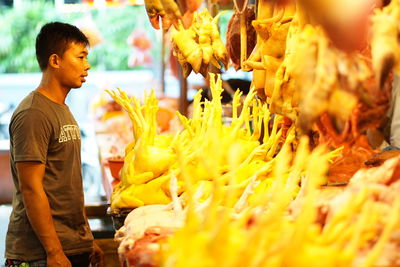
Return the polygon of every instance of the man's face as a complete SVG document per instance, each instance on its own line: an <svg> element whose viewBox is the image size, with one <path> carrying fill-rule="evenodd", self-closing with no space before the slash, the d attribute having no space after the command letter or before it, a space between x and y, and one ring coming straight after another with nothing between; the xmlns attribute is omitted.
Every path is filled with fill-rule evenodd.
<svg viewBox="0 0 400 267"><path fill-rule="evenodd" d="M88 50L84 44L74 42L69 44L69 46L60 59L59 79L61 83L64 87L71 88L78 88L82 86L82 83L86 81L85 77L88 75L88 71L91 67L87 60Z"/></svg>

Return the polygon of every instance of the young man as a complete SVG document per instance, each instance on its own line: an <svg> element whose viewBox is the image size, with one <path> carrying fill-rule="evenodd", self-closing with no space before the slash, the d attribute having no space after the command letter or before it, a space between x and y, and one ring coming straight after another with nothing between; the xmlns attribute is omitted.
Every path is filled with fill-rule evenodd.
<svg viewBox="0 0 400 267"><path fill-rule="evenodd" d="M88 39L77 27L68 24L53 22L43 26L36 40L36 56L42 72L42 78L38 87L22 100L12 116L9 129L10 137L10 160L15 190L13 198L13 208L6 238L6 266L64 266L88 266L93 249L93 239L84 210L84 204L81 168L81 144L79 127L65 102L66 97L72 88L81 88L90 67L87 58Z"/></svg>

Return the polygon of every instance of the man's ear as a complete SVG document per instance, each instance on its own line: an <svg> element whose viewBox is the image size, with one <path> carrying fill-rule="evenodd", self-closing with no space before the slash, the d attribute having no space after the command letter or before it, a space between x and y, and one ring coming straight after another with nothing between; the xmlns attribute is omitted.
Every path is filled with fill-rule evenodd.
<svg viewBox="0 0 400 267"><path fill-rule="evenodd" d="M57 54L53 54L51 55L50 56L48 61L48 65L53 68L59 68L60 60L59 56Z"/></svg>

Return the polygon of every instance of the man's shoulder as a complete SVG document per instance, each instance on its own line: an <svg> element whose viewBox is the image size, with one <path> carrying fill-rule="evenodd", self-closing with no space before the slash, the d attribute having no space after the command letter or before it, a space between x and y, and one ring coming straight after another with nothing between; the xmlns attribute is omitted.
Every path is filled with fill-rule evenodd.
<svg viewBox="0 0 400 267"><path fill-rule="evenodd" d="M39 104L36 95L35 97L35 92L32 92L23 98L23 99L19 104L15 110L13 114L13 117L17 117L15 116L22 114L39 113L42 113L40 102Z"/></svg>

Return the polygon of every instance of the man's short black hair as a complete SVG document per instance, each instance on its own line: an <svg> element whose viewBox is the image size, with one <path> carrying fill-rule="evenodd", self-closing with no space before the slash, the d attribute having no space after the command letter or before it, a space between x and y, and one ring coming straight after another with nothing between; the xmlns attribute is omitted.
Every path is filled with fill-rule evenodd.
<svg viewBox="0 0 400 267"><path fill-rule="evenodd" d="M61 57L67 49L70 43L79 43L88 46L89 42L86 36L75 26L69 24L58 22L52 22L44 25L41 29L36 39L36 55L40 68L42 71L46 69L48 64L48 59L52 54L56 54Z"/></svg>

